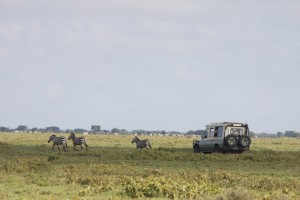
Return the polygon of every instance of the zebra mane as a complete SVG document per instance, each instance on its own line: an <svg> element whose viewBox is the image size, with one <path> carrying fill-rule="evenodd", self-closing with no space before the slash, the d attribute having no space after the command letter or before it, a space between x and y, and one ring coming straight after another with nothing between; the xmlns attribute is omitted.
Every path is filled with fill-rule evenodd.
<svg viewBox="0 0 300 200"><path fill-rule="evenodd" d="M52 135L50 135L56 137L56 135L54 134Z"/></svg>

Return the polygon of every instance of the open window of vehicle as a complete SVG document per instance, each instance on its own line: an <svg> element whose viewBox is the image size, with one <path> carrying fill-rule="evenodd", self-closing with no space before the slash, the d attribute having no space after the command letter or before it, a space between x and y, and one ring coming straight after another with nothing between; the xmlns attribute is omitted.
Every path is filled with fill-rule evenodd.
<svg viewBox="0 0 300 200"><path fill-rule="evenodd" d="M223 132L223 127L221 126L217 127L215 127L214 136L215 137L222 137L223 135L222 136Z"/></svg>

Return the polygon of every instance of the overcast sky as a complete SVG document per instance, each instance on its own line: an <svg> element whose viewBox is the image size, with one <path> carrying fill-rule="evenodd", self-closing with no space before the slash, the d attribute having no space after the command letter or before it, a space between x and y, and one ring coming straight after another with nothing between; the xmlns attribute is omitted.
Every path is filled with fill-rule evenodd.
<svg viewBox="0 0 300 200"><path fill-rule="evenodd" d="M19 125L26 125L30 128L37 127L57 126L63 129L85 128L89 130L92 125L101 125L102 129L123 128L129 130L138 129L176 131L183 131L204 129L207 123L223 121L247 122L253 132L273 132L289 130L300 130L300 0L258 0L248 1L226 0L205 1L197 0L161 0L157 1L125 0L108 1L92 0L88 1L72 0L67 1L57 0L0 0L0 126L15 128Z"/></svg>

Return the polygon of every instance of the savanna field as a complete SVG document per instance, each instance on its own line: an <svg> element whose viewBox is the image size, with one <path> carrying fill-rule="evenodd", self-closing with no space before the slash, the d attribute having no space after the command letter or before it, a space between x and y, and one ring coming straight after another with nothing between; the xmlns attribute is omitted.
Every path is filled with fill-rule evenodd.
<svg viewBox="0 0 300 200"><path fill-rule="evenodd" d="M134 198L155 199L268 199L300 199L300 139L290 138L253 138L250 151L242 154L194 154L192 148L192 141L197 138L177 137L141 136L140 139L148 138L152 144L152 149L136 150L135 144L131 144L132 136L85 135L89 147L87 151L73 151L72 141L67 142L69 147L67 152L59 152L56 147L52 152L52 143L47 143L50 134L16 133L0 133L0 154L1 158L0 167L0 199L130 199ZM68 137L68 134L58 134L56 135Z"/></svg>

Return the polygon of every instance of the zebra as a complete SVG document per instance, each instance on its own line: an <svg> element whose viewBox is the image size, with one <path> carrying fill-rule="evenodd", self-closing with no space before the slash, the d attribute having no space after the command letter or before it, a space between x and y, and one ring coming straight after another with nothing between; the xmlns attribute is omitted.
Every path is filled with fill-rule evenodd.
<svg viewBox="0 0 300 200"><path fill-rule="evenodd" d="M82 144L84 144L86 148L86 151L88 146L84 137L75 137L75 134L72 132L71 131L69 138L68 136L68 140L72 139L73 140L73 144L74 146L73 150L74 150L78 151L77 150L75 147L78 145L80 145L82 151L82 148L83 150Z"/></svg>
<svg viewBox="0 0 300 200"><path fill-rule="evenodd" d="M59 150L60 151L59 145L62 145L64 151L66 152L66 148L68 148L67 143L67 142L66 138L62 136L60 137L56 137L56 135L51 135L48 140L48 144L49 143L52 141L53 141L53 145L52 150L54 150L54 146L57 145L57 147Z"/></svg>
<svg viewBox="0 0 300 200"><path fill-rule="evenodd" d="M151 145L150 141L148 139L142 140L141 140L136 136L135 136L132 141L131 143L136 143L136 147L137 149L139 148L141 149L146 147L148 150L148 148L152 148Z"/></svg>

